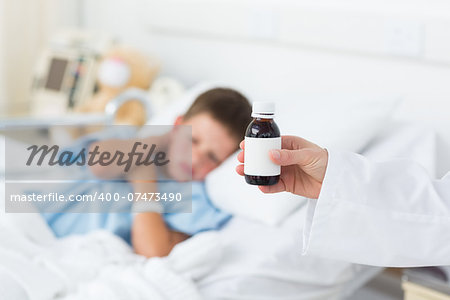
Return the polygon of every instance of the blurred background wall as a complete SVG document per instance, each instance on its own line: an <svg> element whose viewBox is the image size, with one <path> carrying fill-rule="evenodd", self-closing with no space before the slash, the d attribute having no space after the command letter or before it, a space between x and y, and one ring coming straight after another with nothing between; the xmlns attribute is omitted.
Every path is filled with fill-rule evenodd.
<svg viewBox="0 0 450 300"><path fill-rule="evenodd" d="M16 0L12 1L0 0L0 39L1 44L0 55L0 107L3 111L7 109L14 111L25 109L28 105L29 91L31 84L33 70L37 59L46 45L52 34L60 28L77 26L77 20L79 13L76 8L78 7L77 1L65 0Z"/></svg>
<svg viewBox="0 0 450 300"><path fill-rule="evenodd" d="M5 79L4 58L4 52L3 47L0 47L0 109L4 109L4 103L6 102L5 87L5 82L4 77ZM0 45L4 45L4 36L3 29L4 25L3 22L0 22ZM2 0L0 3L0 20L4 20L4 3Z"/></svg>
<svg viewBox="0 0 450 300"><path fill-rule="evenodd" d="M282 97L284 91L291 93L297 91L391 92L400 93L410 102L409 110L425 117L424 104L431 110L433 102L437 104L431 115L442 114L441 104L450 109L450 85L446 83L450 80L450 3L444 0L416 1L397 0L389 1L304 1L162 0L138 0L109 2L105 0L93 2L85 1L83 11L83 25L87 28L114 32L122 38L158 55L163 62L163 72L178 77L188 84L205 79L222 79L243 86L257 97Z"/></svg>

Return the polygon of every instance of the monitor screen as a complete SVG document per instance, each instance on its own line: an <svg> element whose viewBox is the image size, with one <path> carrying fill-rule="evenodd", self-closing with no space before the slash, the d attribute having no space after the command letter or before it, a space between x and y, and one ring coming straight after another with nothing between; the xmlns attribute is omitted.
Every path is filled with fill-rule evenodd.
<svg viewBox="0 0 450 300"><path fill-rule="evenodd" d="M60 91L62 84L64 76L68 63L67 59L52 58L50 65L50 66L45 87L47 89L58 91Z"/></svg>

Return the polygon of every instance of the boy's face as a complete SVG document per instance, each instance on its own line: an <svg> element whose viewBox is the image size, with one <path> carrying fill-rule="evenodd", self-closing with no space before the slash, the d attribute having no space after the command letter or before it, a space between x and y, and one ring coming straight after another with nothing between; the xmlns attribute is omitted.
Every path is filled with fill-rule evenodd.
<svg viewBox="0 0 450 300"><path fill-rule="evenodd" d="M229 134L227 129L220 123L214 119L207 113L202 113L185 120L179 118L175 125L189 125L192 129L192 167L190 171L192 172L192 180L204 180L207 174L215 168L237 149L237 145L238 141ZM184 148L182 142L184 144L183 137L177 136L177 133L175 132L169 148L169 158L172 151L180 151ZM176 171L178 173L182 170L189 171L186 163L181 162L174 162ZM170 174L177 179L183 179L183 175L175 174Z"/></svg>

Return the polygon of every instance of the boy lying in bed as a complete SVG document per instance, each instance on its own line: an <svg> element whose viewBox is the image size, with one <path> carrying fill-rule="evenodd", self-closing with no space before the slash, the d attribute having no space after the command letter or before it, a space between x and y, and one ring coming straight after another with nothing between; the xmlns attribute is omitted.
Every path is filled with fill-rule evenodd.
<svg viewBox="0 0 450 300"><path fill-rule="evenodd" d="M203 182L207 174L215 168L238 148L239 143L242 139L247 125L251 120L251 107L247 99L238 92L231 89L221 88L216 88L200 94L184 115L177 118L175 125L187 125L192 127L192 170L186 170L192 173L192 213L174 213L162 214L158 211L147 211L134 214L129 213L51 214L44 214L45 219L58 237L76 233L83 233L100 228L109 230L120 236L132 245L136 253L149 257L158 256L166 256L176 244L199 232L208 230L219 229L231 216L215 208L207 197ZM130 192L142 193L157 192L165 192L158 188L158 183L150 180L131 180L149 178L149 172L156 172L154 169L143 166L132 166L128 173L130 180ZM104 167L91 167L92 173L101 178L115 178L124 168L115 165ZM119 147L116 140L106 140L91 144L90 149L98 145L100 152L108 151L114 153L118 147L131 148L129 143L121 141ZM97 186L95 190L114 192L114 183L109 182L102 187ZM136 139L128 141L134 143Z"/></svg>

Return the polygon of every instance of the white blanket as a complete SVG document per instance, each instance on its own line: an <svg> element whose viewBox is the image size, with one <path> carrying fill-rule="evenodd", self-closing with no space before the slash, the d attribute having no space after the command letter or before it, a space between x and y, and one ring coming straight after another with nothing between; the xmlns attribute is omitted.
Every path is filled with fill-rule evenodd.
<svg viewBox="0 0 450 300"><path fill-rule="evenodd" d="M130 247L119 238L106 231L98 231L82 236L73 236L62 239L49 238L48 231L43 237L36 236L36 232L45 233L45 223L39 224L38 215L29 214L25 217L18 215L3 215L0 222L0 279L7 279L8 286L0 285L0 294L2 299L17 299L44 300L53 299L76 300L125 299L129 300L180 299L192 300L201 298L193 282L200 279L216 265L222 256L221 247L214 234L203 234L190 239L183 243L183 247L175 247L168 257L147 259L133 253ZM24 220L26 223L35 222L29 229L24 228Z"/></svg>
<svg viewBox="0 0 450 300"><path fill-rule="evenodd" d="M78 300L125 299L129 300L178 299L182 298L188 300L202 299L193 282L201 279L217 265L222 256L222 247L215 232L205 233L194 237L176 246L168 257L147 259L133 253L132 249L118 237L106 231L96 231L86 235L56 239L53 234L39 214L28 213L18 214L5 214L5 204L4 151L0 156L0 299L29 300L47 300L51 299ZM4 147L4 139L0 135L0 150Z"/></svg>

